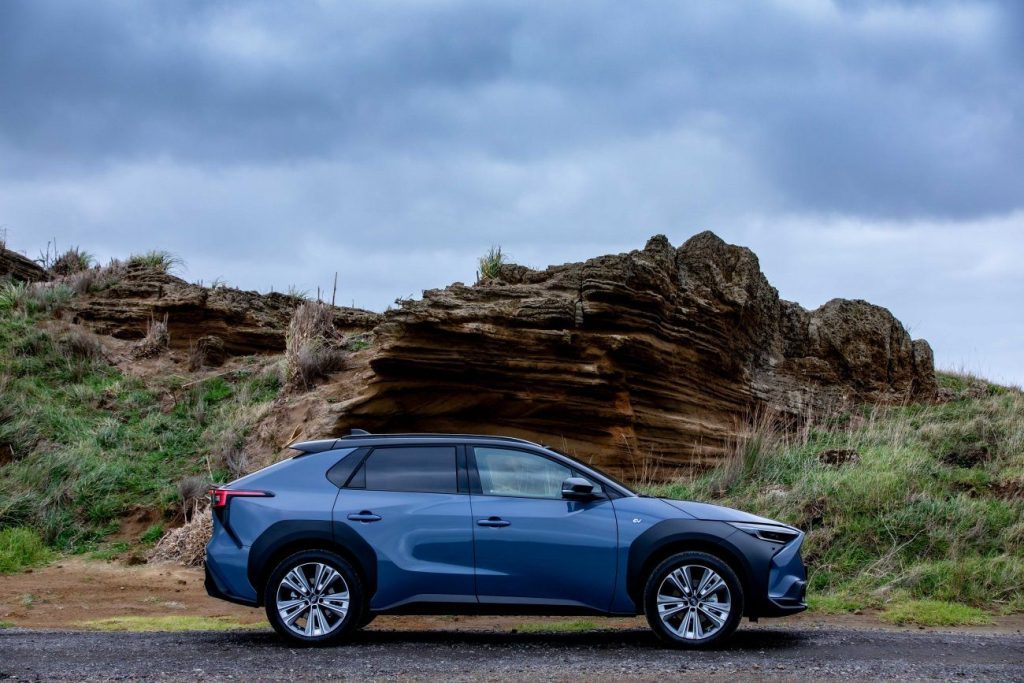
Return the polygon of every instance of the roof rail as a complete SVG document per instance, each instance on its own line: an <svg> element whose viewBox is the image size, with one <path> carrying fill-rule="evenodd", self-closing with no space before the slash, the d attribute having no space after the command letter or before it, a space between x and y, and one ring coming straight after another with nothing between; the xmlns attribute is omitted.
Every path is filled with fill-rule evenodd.
<svg viewBox="0 0 1024 683"><path fill-rule="evenodd" d="M529 444L534 445L541 445L535 442L516 437L481 434L451 433L419 433L411 432L407 433L374 434L366 433L361 434L353 433L339 438L338 440L371 440L393 438L461 438L488 439ZM351 430L358 433L364 430Z"/></svg>
<svg viewBox="0 0 1024 683"><path fill-rule="evenodd" d="M333 449L338 440L334 438L315 440L291 443L287 448L300 451L304 454L318 453Z"/></svg>

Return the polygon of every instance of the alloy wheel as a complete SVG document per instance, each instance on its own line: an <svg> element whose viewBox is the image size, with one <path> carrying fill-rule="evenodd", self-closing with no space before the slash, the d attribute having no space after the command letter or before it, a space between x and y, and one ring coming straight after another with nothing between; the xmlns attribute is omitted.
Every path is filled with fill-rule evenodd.
<svg viewBox="0 0 1024 683"><path fill-rule="evenodd" d="M657 598L658 615L665 627L677 636L687 640L702 640L714 636L725 626L731 612L731 594L725 580L714 570L705 566L688 564L679 567L668 573L658 589Z"/></svg>
<svg viewBox="0 0 1024 683"><path fill-rule="evenodd" d="M329 565L321 562L310 562L297 565L287 572L281 580L276 591L276 608L284 625L295 634L309 638L322 636L332 633L343 623L349 610L350 601L349 588L341 573Z"/></svg>

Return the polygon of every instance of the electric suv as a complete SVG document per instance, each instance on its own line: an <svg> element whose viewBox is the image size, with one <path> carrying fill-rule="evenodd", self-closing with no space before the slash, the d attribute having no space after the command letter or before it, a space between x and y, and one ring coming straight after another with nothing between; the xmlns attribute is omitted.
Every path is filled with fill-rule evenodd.
<svg viewBox="0 0 1024 683"><path fill-rule="evenodd" d="M207 548L206 589L211 596L251 606L264 606L271 625L285 638L308 645L339 641L380 614L590 614L614 616L645 614L652 629L664 642L687 649L717 645L733 632L742 618L776 617L803 611L806 577L800 554L803 532L781 523L723 507L641 496L606 474L550 448L517 438L444 434L373 435L355 429L350 436L293 444L296 455L212 491L213 534Z"/></svg>

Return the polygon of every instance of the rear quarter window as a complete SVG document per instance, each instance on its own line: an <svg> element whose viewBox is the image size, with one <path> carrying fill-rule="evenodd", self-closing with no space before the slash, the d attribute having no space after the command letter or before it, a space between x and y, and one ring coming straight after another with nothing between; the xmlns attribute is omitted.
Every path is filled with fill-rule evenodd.
<svg viewBox="0 0 1024 683"><path fill-rule="evenodd" d="M439 493L458 493L457 479L456 448L452 446L404 446L400 447L381 447L373 450L349 482L349 488L364 488L368 490Z"/></svg>

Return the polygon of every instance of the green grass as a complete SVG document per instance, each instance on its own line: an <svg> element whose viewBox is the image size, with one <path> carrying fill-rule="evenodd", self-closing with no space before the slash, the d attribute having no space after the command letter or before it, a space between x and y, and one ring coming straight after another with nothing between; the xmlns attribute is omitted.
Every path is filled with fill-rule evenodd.
<svg viewBox="0 0 1024 683"><path fill-rule="evenodd" d="M12 628L16 625L12 622L6 621L0 621L0 630L11 628Z"/></svg>
<svg viewBox="0 0 1024 683"><path fill-rule="evenodd" d="M959 395L947 403L862 408L792 432L776 429L766 420L750 426L748 437L739 440L724 465L675 483L647 487L657 495L712 502L749 511L798 526L808 532L803 551L809 574L809 594L813 610L837 613L909 600L941 600L999 613L1024 612L1024 499L1018 493L1024 485L1024 394L960 376L943 375L940 383ZM820 463L816 455L825 449L856 449L860 462L836 466Z"/></svg>
<svg viewBox="0 0 1024 683"><path fill-rule="evenodd" d="M993 623L991 617L979 609L956 603L932 600L912 600L896 604L885 610L882 615L882 619L888 622L899 625L942 626L982 625Z"/></svg>
<svg viewBox="0 0 1024 683"><path fill-rule="evenodd" d="M154 250L141 254L134 254L128 257L127 264L130 266L135 265L157 270L161 272L170 273L184 266L184 261L179 257L167 251L159 250Z"/></svg>
<svg viewBox="0 0 1024 683"><path fill-rule="evenodd" d="M103 561L111 561L131 549L131 543L121 541L107 544L101 544L94 550L88 553L88 558Z"/></svg>
<svg viewBox="0 0 1024 683"><path fill-rule="evenodd" d="M506 260L506 256L502 251L501 246L492 246L485 254L478 259L478 280L485 281L497 279L500 275L501 266L505 264Z"/></svg>
<svg viewBox="0 0 1024 683"><path fill-rule="evenodd" d="M846 595L840 594L812 594L807 597L808 607L810 611L821 614L846 614L860 611L869 606L863 600Z"/></svg>
<svg viewBox="0 0 1024 683"><path fill-rule="evenodd" d="M568 621L536 622L527 622L516 627L516 630L521 633L575 633L595 630L599 627L592 621L584 619L577 619Z"/></svg>
<svg viewBox="0 0 1024 683"><path fill-rule="evenodd" d="M132 632L177 631L219 631L261 629L268 627L267 623L243 624L226 617L208 617L191 615L147 616L124 616L78 622L76 626L84 629L102 631Z"/></svg>
<svg viewBox="0 0 1024 683"><path fill-rule="evenodd" d="M0 574L12 573L43 564L51 559L51 553L42 540L34 530L20 527L0 529Z"/></svg>
<svg viewBox="0 0 1024 683"><path fill-rule="evenodd" d="M72 353L40 325L43 315L16 311L0 312L0 444L8 444L14 460L0 468L0 528L26 527L35 531L52 549L75 552L96 549L101 540L118 529L122 515L139 505L165 511L179 502L176 484L185 475L210 474L215 481L225 481L235 473L219 449L221 436L241 445L260 410L277 394L278 378L244 370L188 387L173 376L148 382L123 375L101 358ZM174 401L168 410L167 396Z"/></svg>
<svg viewBox="0 0 1024 683"><path fill-rule="evenodd" d="M145 544L155 544L163 535L165 530L163 524L154 524L145 531L141 536L140 541Z"/></svg>

